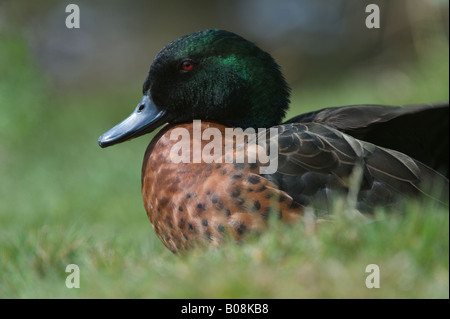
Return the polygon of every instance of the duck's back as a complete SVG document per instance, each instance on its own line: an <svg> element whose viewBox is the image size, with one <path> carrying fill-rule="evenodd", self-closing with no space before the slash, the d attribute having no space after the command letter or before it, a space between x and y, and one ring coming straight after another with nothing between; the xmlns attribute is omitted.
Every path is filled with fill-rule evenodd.
<svg viewBox="0 0 450 319"><path fill-rule="evenodd" d="M290 195L300 204L323 208L327 211L327 205L337 193L346 194L353 185L357 192L357 208L364 212L370 212L375 206L384 206L396 203L400 200L412 196L425 195L436 200L445 202L448 198L448 179L424 164L398 151L378 146L368 142L356 139L349 135L325 125L313 123L296 123L277 125L278 135L273 137L279 145L278 162L278 171L274 174L264 176ZM359 178L354 178L354 172L360 171Z"/></svg>
<svg viewBox="0 0 450 319"><path fill-rule="evenodd" d="M404 153L417 160L449 177L449 101L446 102L394 107L379 105L356 105L327 108L299 115L285 122L284 124L305 123L319 123L334 128L355 138Z"/></svg>

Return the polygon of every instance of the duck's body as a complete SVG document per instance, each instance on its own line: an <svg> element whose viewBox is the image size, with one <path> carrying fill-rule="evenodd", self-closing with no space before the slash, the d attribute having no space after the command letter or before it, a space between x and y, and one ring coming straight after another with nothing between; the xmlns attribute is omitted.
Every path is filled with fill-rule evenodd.
<svg viewBox="0 0 450 319"><path fill-rule="evenodd" d="M150 132L165 123L169 123L153 139L146 151L142 171L142 192L146 211L157 235L172 252L179 252L197 244L219 244L228 233L239 240L245 232L263 229L271 215L291 223L301 218L307 204L322 209L335 193L347 192L355 167L361 167L362 171L357 204L359 209L369 211L373 206L391 204L408 195L428 194L430 182L448 189L448 180L432 168L448 172L448 104L396 108L380 106L353 106L326 109L298 116L281 124L289 99L289 90L276 64L270 56L251 43L232 33L219 30L206 30L177 39L160 52L153 63L144 86L144 96L132 115L100 138L99 143L103 148ZM276 156L276 172L266 173L261 169L268 166L266 162L254 161L248 156L251 143L234 143L232 149L227 149L227 127L248 129L255 128L276 129L276 135L259 133L257 150L265 149L266 155ZM209 138L201 138L203 133L220 132L219 153L213 152ZM183 150L189 150L186 162L173 159ZM196 136L194 120L201 120L200 134ZM229 160L243 154L244 163ZM180 130L186 132L188 139L183 140ZM277 145L276 155L271 148L273 144ZM436 135L423 133L433 129ZM421 120L425 125L417 127Z"/></svg>

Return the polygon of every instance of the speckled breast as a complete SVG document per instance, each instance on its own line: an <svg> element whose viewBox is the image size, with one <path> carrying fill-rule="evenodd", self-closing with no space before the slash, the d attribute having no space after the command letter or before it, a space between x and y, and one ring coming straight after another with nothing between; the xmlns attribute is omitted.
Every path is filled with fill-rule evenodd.
<svg viewBox="0 0 450 319"><path fill-rule="evenodd" d="M156 233L165 246L175 253L197 245L218 245L229 235L240 241L247 232L263 230L270 215L288 222L292 222L300 218L304 208L266 179L258 174L260 165L257 160L254 164L249 161L247 144L239 146L234 139L229 145L230 138L226 133L226 127L217 123L202 122L197 127L192 123L164 127L150 143L145 153L142 170L142 192L146 211ZM237 162L239 158L244 158L244 163ZM234 160L230 163L230 155ZM221 138L216 134L220 132Z"/></svg>

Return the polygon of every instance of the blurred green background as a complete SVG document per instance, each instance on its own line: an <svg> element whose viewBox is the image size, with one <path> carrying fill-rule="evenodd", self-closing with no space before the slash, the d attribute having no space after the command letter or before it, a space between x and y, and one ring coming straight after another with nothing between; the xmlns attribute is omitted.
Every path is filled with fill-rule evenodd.
<svg viewBox="0 0 450 319"><path fill-rule="evenodd" d="M169 288L160 287L154 292L137 289L148 264L159 270L150 279L169 275L163 271L181 262L165 249L155 236L143 208L140 190L140 168L145 147L151 139L150 135L104 150L98 147L97 138L130 113L141 98L141 87L153 58L163 46L180 36L205 28L222 28L239 34L253 41L276 58L293 90L289 116L324 107L353 104L375 104L400 105L449 100L449 48L448 1L429 0L363 1L341 0L153 1L23 1L1 0L0 8L0 297L155 297L188 296L192 283L182 292L172 294ZM84 278L107 278L103 281L83 279L85 288L82 292L72 292L61 283L65 267L69 263L83 264L92 273ZM367 29L365 6L370 3L378 4L381 11L381 29ZM74 2L81 8L80 29L67 29L65 7ZM219 291L197 293L192 296L241 297L239 293ZM123 285L124 290L115 294L105 282L113 279L115 285ZM448 218L444 225L447 236L446 277L448 281ZM253 295L249 292L246 297L262 296L275 297L279 295Z"/></svg>

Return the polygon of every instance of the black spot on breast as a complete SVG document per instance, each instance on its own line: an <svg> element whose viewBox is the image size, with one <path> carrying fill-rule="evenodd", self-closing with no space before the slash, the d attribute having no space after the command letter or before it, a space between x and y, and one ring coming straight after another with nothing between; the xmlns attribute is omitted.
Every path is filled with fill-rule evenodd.
<svg viewBox="0 0 450 319"><path fill-rule="evenodd" d="M247 230L247 226L243 223L239 223L235 228L236 232L240 235L242 235Z"/></svg>
<svg viewBox="0 0 450 319"><path fill-rule="evenodd" d="M190 199L191 198L191 194L189 192L186 196L187 199Z"/></svg>
<svg viewBox="0 0 450 319"><path fill-rule="evenodd" d="M222 170L222 175L226 175L227 174L227 170L225 169Z"/></svg>
<svg viewBox="0 0 450 319"><path fill-rule="evenodd" d="M254 211L258 211L261 207L261 205L259 201L257 200L254 201L253 209Z"/></svg>
<svg viewBox="0 0 450 319"><path fill-rule="evenodd" d="M213 194L211 198L212 203L216 204L218 202L219 198L217 194Z"/></svg>
<svg viewBox="0 0 450 319"><path fill-rule="evenodd" d="M234 188L231 193L231 196L235 198L239 196L240 196L241 192L239 188Z"/></svg>
<svg viewBox="0 0 450 319"><path fill-rule="evenodd" d="M247 178L247 181L252 184L257 184L261 182L261 178L257 175L252 175Z"/></svg>
<svg viewBox="0 0 450 319"><path fill-rule="evenodd" d="M218 227L218 231L220 232L224 232L225 231L225 227L221 224L219 224Z"/></svg>
<svg viewBox="0 0 450 319"><path fill-rule="evenodd" d="M183 207L181 206L179 206L178 210L181 212L183 212Z"/></svg>
<svg viewBox="0 0 450 319"><path fill-rule="evenodd" d="M205 193L208 195L210 195L211 192L209 190Z"/></svg>
<svg viewBox="0 0 450 319"><path fill-rule="evenodd" d="M245 167L245 163L235 163L234 165L234 169L239 170L243 170Z"/></svg>
<svg viewBox="0 0 450 319"><path fill-rule="evenodd" d="M206 227L208 226L208 221L206 219L202 219L202 225Z"/></svg>
<svg viewBox="0 0 450 319"><path fill-rule="evenodd" d="M183 237L186 242L188 239L188 235L187 237L184 233L183 236Z"/></svg>
<svg viewBox="0 0 450 319"><path fill-rule="evenodd" d="M221 164L216 164L216 169L217 169L221 168Z"/></svg>
<svg viewBox="0 0 450 319"><path fill-rule="evenodd" d="M243 175L241 174L236 174L231 176L233 177L231 178L235 179L239 179L243 177Z"/></svg>
<svg viewBox="0 0 450 319"><path fill-rule="evenodd" d="M192 224L190 223L188 223L188 227L190 231L193 231L194 229Z"/></svg>
<svg viewBox="0 0 450 319"><path fill-rule="evenodd" d="M256 192L262 192L268 188L264 185L263 186L256 190Z"/></svg>
<svg viewBox="0 0 450 319"><path fill-rule="evenodd" d="M226 209L226 214L227 216L231 216L231 211L228 209Z"/></svg>

